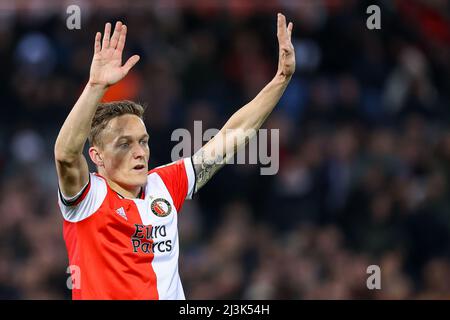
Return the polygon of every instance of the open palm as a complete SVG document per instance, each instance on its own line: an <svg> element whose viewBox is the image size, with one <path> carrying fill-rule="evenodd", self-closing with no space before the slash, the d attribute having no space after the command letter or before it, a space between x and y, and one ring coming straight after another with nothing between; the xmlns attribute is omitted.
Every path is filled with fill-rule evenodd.
<svg viewBox="0 0 450 320"><path fill-rule="evenodd" d="M106 23L102 42L100 45L101 33L98 31L95 37L94 54L90 71L90 82L97 85L108 86L112 85L124 78L132 67L139 61L139 55L134 55L128 59L126 63L122 66L122 55L125 44L127 29L120 21L116 23L114 32L112 37L110 39L111 27L111 23Z"/></svg>

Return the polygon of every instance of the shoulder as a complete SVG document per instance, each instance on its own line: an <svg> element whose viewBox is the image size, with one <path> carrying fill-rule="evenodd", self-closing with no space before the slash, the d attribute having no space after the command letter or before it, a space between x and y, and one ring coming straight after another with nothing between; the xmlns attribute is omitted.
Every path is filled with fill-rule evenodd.
<svg viewBox="0 0 450 320"><path fill-rule="evenodd" d="M149 185L154 180L156 175L160 179L170 193L175 202L181 204L186 198L191 199L195 183L195 176L191 157L187 157L153 169L148 172L148 179Z"/></svg>
<svg viewBox="0 0 450 320"><path fill-rule="evenodd" d="M108 193L108 189L106 181L104 178L95 173L90 173L88 182L87 183L78 194L70 198L63 195L60 189L58 187L58 204L65 220L72 222L78 222L87 218L97 211L106 198Z"/></svg>

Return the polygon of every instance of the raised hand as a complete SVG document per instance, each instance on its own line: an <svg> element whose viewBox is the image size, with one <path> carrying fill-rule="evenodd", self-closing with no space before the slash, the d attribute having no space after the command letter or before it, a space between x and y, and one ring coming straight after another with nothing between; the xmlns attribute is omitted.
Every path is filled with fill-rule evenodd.
<svg viewBox="0 0 450 320"><path fill-rule="evenodd" d="M291 36L293 27L293 23L289 22L288 26L286 26L286 19L284 15L278 12L277 21L277 35L279 46L279 59L277 75L290 79L295 70L295 53L294 48L291 41Z"/></svg>
<svg viewBox="0 0 450 320"><path fill-rule="evenodd" d="M120 21L116 23L114 32L112 37L110 39L111 27L111 23L106 23L102 42L100 45L101 33L97 32L95 37L94 54L91 66L89 83L93 85L98 85L106 87L113 85L125 77L132 67L138 62L140 58L138 55L134 55L128 59L126 63L122 66L122 55L125 44L127 29L126 25L123 25Z"/></svg>

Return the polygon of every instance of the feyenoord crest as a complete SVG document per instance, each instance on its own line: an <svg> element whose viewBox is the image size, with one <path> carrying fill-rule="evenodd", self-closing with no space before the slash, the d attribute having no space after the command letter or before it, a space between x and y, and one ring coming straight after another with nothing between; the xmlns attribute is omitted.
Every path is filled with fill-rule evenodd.
<svg viewBox="0 0 450 320"><path fill-rule="evenodd" d="M171 210L171 206L169 202L165 199L161 198L156 198L158 199L153 200L151 204L151 209L153 213L157 216L162 217L168 216L170 214Z"/></svg>

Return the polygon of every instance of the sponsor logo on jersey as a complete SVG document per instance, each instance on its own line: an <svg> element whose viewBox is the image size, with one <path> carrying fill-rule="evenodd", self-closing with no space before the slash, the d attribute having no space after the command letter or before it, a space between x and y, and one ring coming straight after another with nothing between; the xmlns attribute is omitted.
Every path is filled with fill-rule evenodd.
<svg viewBox="0 0 450 320"><path fill-rule="evenodd" d="M147 254L171 252L173 248L171 239L167 239L167 231L165 225L146 226L146 225L135 224L135 232L131 237L131 241L134 253L142 252Z"/></svg>
<svg viewBox="0 0 450 320"><path fill-rule="evenodd" d="M151 209L154 214L159 217L164 217L169 215L171 211L172 208L170 204L166 199L162 198L158 198L154 200L153 200L151 204Z"/></svg>

